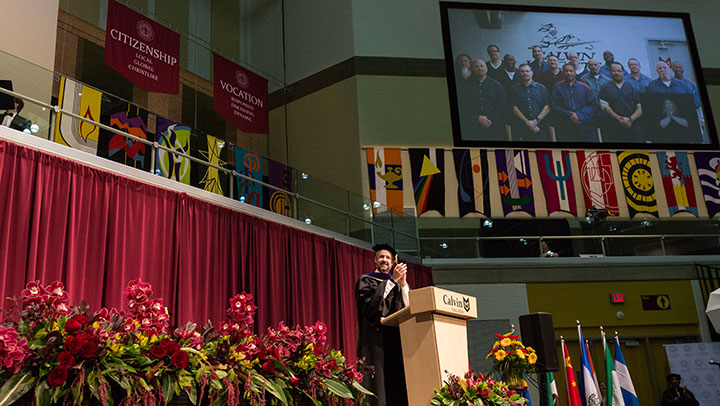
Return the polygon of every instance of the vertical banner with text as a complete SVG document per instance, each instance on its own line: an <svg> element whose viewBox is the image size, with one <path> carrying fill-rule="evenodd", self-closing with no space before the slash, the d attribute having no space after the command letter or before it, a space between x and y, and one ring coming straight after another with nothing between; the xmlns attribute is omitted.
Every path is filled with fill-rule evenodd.
<svg viewBox="0 0 720 406"><path fill-rule="evenodd" d="M214 54L213 65L214 93L214 109L243 132L250 133L269 134L269 126L267 101L268 97L268 81L260 76L217 54Z"/></svg>
<svg viewBox="0 0 720 406"><path fill-rule="evenodd" d="M175 94L179 93L179 64L180 38L179 34L131 9L113 0L109 0L104 61L109 66L138 87L146 91Z"/></svg>

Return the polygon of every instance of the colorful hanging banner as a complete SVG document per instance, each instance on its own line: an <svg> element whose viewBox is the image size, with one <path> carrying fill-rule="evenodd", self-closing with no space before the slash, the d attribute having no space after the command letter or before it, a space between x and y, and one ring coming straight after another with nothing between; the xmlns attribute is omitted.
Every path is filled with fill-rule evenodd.
<svg viewBox="0 0 720 406"><path fill-rule="evenodd" d="M432 148L428 149L418 149L410 148L409 152L412 180L417 212L417 217L428 211L433 210L438 211L441 215L445 215L445 196L444 167L444 150Z"/></svg>
<svg viewBox="0 0 720 406"><path fill-rule="evenodd" d="M694 157L700 182L701 188L710 219L720 212L720 152L695 152Z"/></svg>
<svg viewBox="0 0 720 406"><path fill-rule="evenodd" d="M695 193L688 156L687 152L657 152L658 159L662 176L663 185L670 216L682 211L691 213L697 217L698 211L695 195Z"/></svg>
<svg viewBox="0 0 720 406"><path fill-rule="evenodd" d="M630 216L631 217L638 213L645 213L657 216L658 212L657 202L649 159L649 152L641 151L627 151L623 152L618 152L618 158L623 186Z"/></svg>
<svg viewBox="0 0 720 406"><path fill-rule="evenodd" d="M235 161L236 171L241 174L257 180L262 181L262 157L256 153L236 146L234 149L235 153ZM263 186L259 183L236 176L236 183L237 191L236 195L239 200L258 207L263 207Z"/></svg>
<svg viewBox="0 0 720 406"><path fill-rule="evenodd" d="M496 164L503 211L505 215L514 211L524 211L535 217L535 211L531 175L529 162L529 154L527 150L496 150Z"/></svg>
<svg viewBox="0 0 720 406"><path fill-rule="evenodd" d="M577 216L577 204L575 194L575 189L570 156L570 151L548 150L536 150L539 171L545 195L548 212L549 214L558 211L565 211Z"/></svg>
<svg viewBox="0 0 720 406"><path fill-rule="evenodd" d="M104 97L101 108L101 123L146 140L154 137L149 133L147 124L149 115L147 111L135 105L122 100L109 97ZM150 158L147 154L148 146L142 142L105 130L100 129L97 155L130 166L148 171L150 167Z"/></svg>
<svg viewBox="0 0 720 406"><path fill-rule="evenodd" d="M594 208L607 210L610 215L619 215L619 206L617 194L615 187L612 165L612 155L607 151L596 151L588 152L577 150L576 154L580 171L580 176L585 204L586 209Z"/></svg>
<svg viewBox="0 0 720 406"><path fill-rule="evenodd" d="M100 122L102 93L92 88L83 85L71 79L61 76L58 99L59 107L96 122ZM96 155L99 136L99 127L89 123L58 113L56 117L54 140L58 143Z"/></svg>
<svg viewBox="0 0 720 406"><path fill-rule="evenodd" d="M293 168L273 160L268 159L268 183L272 185L288 191L292 191ZM289 194L283 191L265 188L267 196L265 200L268 210L290 217L292 217L292 202Z"/></svg>
<svg viewBox="0 0 720 406"><path fill-rule="evenodd" d="M220 167L224 167L227 163L227 153L224 141L213 136L193 131L191 134L191 156ZM191 166L191 185L220 195L229 196L229 176L226 172L210 166L197 162L193 162Z"/></svg>
<svg viewBox="0 0 720 406"><path fill-rule="evenodd" d="M260 76L215 53L214 56L213 74L214 82L214 109L243 132L251 133L269 134L268 107L267 103L268 95L268 81Z"/></svg>
<svg viewBox="0 0 720 406"><path fill-rule="evenodd" d="M158 116L156 121L157 143L174 151L188 155L190 154L190 143L191 129L175 122ZM161 176L178 181L190 185L191 159L181 156L159 147L156 151L156 173Z"/></svg>
<svg viewBox="0 0 720 406"><path fill-rule="evenodd" d="M104 61L109 66L138 87L146 91L175 94L179 93L179 69L180 35L166 27L121 4L114 0L109 0L108 5L108 12L106 32Z"/></svg>
<svg viewBox="0 0 720 406"><path fill-rule="evenodd" d="M366 154L368 168L370 195L372 200L388 207L389 211L399 216L403 216L403 174L400 148L373 148L367 147ZM374 213L385 211L382 207L373 209Z"/></svg>
<svg viewBox="0 0 720 406"><path fill-rule="evenodd" d="M491 215L489 188L489 177L487 151L478 149L453 149L453 153L454 163L458 185L458 190L457 195L459 207L459 216L462 217L469 213L480 213L490 217Z"/></svg>

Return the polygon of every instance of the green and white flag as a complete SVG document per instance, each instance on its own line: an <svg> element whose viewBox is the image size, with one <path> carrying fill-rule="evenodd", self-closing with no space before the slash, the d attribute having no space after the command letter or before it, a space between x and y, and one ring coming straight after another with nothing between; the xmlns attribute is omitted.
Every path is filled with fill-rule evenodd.
<svg viewBox="0 0 720 406"><path fill-rule="evenodd" d="M606 401L606 406L625 406L621 390L617 372L616 372L613 358L610 352L610 349L603 334L603 340L605 344L606 381L607 382Z"/></svg>
<svg viewBox="0 0 720 406"><path fill-rule="evenodd" d="M546 372L544 375L546 392L547 400L547 405L552 406L555 404L555 401L558 397L558 393L556 383L554 378L554 374L551 372Z"/></svg>

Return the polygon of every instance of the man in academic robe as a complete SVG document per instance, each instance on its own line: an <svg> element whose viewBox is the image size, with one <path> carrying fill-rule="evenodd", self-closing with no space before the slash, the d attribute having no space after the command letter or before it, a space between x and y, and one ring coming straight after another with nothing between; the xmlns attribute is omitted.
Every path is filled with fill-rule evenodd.
<svg viewBox="0 0 720 406"><path fill-rule="evenodd" d="M407 266L394 260L396 253L393 247L386 244L378 244L373 247L375 254L375 271L361 276L356 283L355 294L358 315L359 333L357 353L359 359L365 358L366 364L375 366L374 376L365 375L363 385L378 397L369 397L370 406L403 406L408 404L399 328L381 325L381 318L386 317L400 310L409 304L409 286L406 280Z"/></svg>

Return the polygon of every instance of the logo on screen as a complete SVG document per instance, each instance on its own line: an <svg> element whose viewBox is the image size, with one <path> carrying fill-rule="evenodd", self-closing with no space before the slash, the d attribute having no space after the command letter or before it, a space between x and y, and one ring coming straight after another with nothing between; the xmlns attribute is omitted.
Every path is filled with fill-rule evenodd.
<svg viewBox="0 0 720 406"><path fill-rule="evenodd" d="M138 34L144 41L149 42L154 39L154 31L151 24L144 20L139 20L136 25L136 29Z"/></svg>
<svg viewBox="0 0 720 406"><path fill-rule="evenodd" d="M249 80L247 76L244 72L240 71L236 71L235 76L236 81L241 88L247 88L249 84Z"/></svg>

